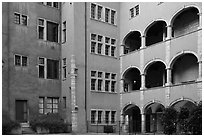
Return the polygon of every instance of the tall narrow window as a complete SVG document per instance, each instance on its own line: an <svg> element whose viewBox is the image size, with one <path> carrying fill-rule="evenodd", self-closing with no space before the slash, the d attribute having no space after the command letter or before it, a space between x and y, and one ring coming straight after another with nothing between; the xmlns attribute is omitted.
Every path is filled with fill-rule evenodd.
<svg viewBox="0 0 204 137"><path fill-rule="evenodd" d="M58 24L51 22L47 21L47 40L53 42L58 42Z"/></svg>
<svg viewBox="0 0 204 137"><path fill-rule="evenodd" d="M136 7L135 5L136 15L139 15L139 5L137 5Z"/></svg>
<svg viewBox="0 0 204 137"><path fill-rule="evenodd" d="M115 47L113 45L111 48L111 56L113 56L114 58L115 54Z"/></svg>
<svg viewBox="0 0 204 137"><path fill-rule="evenodd" d="M38 62L39 66L38 64L39 74L39 78L45 78L45 59L43 58L39 58Z"/></svg>
<svg viewBox="0 0 204 137"><path fill-rule="evenodd" d="M27 66L28 62L28 58L26 56L22 56L22 66Z"/></svg>
<svg viewBox="0 0 204 137"><path fill-rule="evenodd" d="M91 79L91 90L95 90L96 88L96 79Z"/></svg>
<svg viewBox="0 0 204 137"><path fill-rule="evenodd" d="M102 43L98 43L98 54L102 54Z"/></svg>
<svg viewBox="0 0 204 137"><path fill-rule="evenodd" d="M66 21L64 21L63 24L62 28L63 26L62 30L63 32L62 36L63 34L62 39L63 37L62 41L63 43L66 42Z"/></svg>
<svg viewBox="0 0 204 137"><path fill-rule="evenodd" d="M92 110L91 113L91 122L93 125L96 121L95 122L96 118L96 110Z"/></svg>
<svg viewBox="0 0 204 137"><path fill-rule="evenodd" d="M58 2L53 2L53 7L58 8L59 4L58 6Z"/></svg>
<svg viewBox="0 0 204 137"><path fill-rule="evenodd" d="M14 56L15 60L15 66L21 66L21 56L17 55Z"/></svg>
<svg viewBox="0 0 204 137"><path fill-rule="evenodd" d="M131 8L130 11L130 17L133 18L134 16L134 8Z"/></svg>
<svg viewBox="0 0 204 137"><path fill-rule="evenodd" d="M39 112L40 114L44 114L45 113L44 108L44 97L39 97Z"/></svg>
<svg viewBox="0 0 204 137"><path fill-rule="evenodd" d="M44 39L44 20L42 19L38 19L38 38L40 39Z"/></svg>
<svg viewBox="0 0 204 137"><path fill-rule="evenodd" d="M116 81L111 81L111 92L115 92L115 87Z"/></svg>
<svg viewBox="0 0 204 137"><path fill-rule="evenodd" d="M105 111L105 123L108 124L109 123L109 119L110 111Z"/></svg>
<svg viewBox="0 0 204 137"><path fill-rule="evenodd" d="M20 14L16 13L14 13L14 23L19 24L20 24Z"/></svg>
<svg viewBox="0 0 204 137"><path fill-rule="evenodd" d="M27 25L27 16L23 15L22 16L21 20L22 18L22 25L28 26Z"/></svg>
<svg viewBox="0 0 204 137"><path fill-rule="evenodd" d="M97 42L91 42L91 53L95 53L96 43Z"/></svg>
<svg viewBox="0 0 204 137"><path fill-rule="evenodd" d="M109 80L105 80L105 91L109 91L110 80L109 82Z"/></svg>
<svg viewBox="0 0 204 137"><path fill-rule="evenodd" d="M107 22L108 24L109 20L109 15L110 9L106 8L105 9L105 22Z"/></svg>
<svg viewBox="0 0 204 137"><path fill-rule="evenodd" d="M115 24L115 15L116 11L112 10L111 11L111 24Z"/></svg>
<svg viewBox="0 0 204 137"><path fill-rule="evenodd" d="M50 79L58 79L59 71L59 61L55 60L47 59L47 78Z"/></svg>
<svg viewBox="0 0 204 137"><path fill-rule="evenodd" d="M66 58L64 58L63 61L63 78L66 78L67 77L66 72Z"/></svg>
<svg viewBox="0 0 204 137"><path fill-rule="evenodd" d="M96 10L96 5L92 3L91 4L91 18L95 19L95 16L96 12L95 14Z"/></svg>
<svg viewBox="0 0 204 137"><path fill-rule="evenodd" d="M98 91L101 91L102 89L102 80L100 79L98 79Z"/></svg>
<svg viewBox="0 0 204 137"><path fill-rule="evenodd" d="M98 122L99 124L102 123L102 111L99 110L98 113Z"/></svg>
<svg viewBox="0 0 204 137"><path fill-rule="evenodd" d="M112 124L115 123L116 111L111 111L111 122Z"/></svg>
<svg viewBox="0 0 204 137"><path fill-rule="evenodd" d="M98 6L98 19L100 20L102 17L102 7L100 6Z"/></svg>

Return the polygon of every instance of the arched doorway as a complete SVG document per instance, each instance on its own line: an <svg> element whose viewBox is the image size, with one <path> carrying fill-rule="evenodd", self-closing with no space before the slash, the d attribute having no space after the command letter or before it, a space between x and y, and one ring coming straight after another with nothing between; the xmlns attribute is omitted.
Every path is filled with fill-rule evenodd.
<svg viewBox="0 0 204 137"><path fill-rule="evenodd" d="M184 54L175 59L172 65L172 82L173 84L189 82L189 81L193 81L197 80L198 76L198 69L199 65L198 67L197 57L194 55L189 53L185 53L187 54Z"/></svg>
<svg viewBox="0 0 204 137"><path fill-rule="evenodd" d="M123 74L124 84L124 92L128 92L134 90L139 90L141 86L141 77L139 69L135 68L131 68L129 69Z"/></svg>
<svg viewBox="0 0 204 137"><path fill-rule="evenodd" d="M128 133L134 133L141 132L141 115L139 107L135 105L131 104L127 106L123 109L123 114L125 119L126 131L127 129Z"/></svg>
<svg viewBox="0 0 204 137"><path fill-rule="evenodd" d="M196 108L196 104L190 101L186 100L183 100L176 102L171 105L177 112L180 112L181 108L187 108L189 111L190 112L194 109Z"/></svg>
<svg viewBox="0 0 204 137"><path fill-rule="evenodd" d="M161 119L164 108L164 106L162 104L158 103L153 103L149 105L145 108L146 121L145 126L146 124L146 132L161 132L163 131L163 127L161 123Z"/></svg>

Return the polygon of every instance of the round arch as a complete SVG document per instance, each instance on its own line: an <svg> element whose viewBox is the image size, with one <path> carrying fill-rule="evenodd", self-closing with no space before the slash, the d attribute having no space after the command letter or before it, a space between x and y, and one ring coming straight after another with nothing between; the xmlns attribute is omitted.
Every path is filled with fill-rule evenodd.
<svg viewBox="0 0 204 137"><path fill-rule="evenodd" d="M179 102L184 101L188 101L196 105L197 105L196 101L194 101L191 99L182 97L180 98L179 98L173 101L169 104L170 107L174 105Z"/></svg>
<svg viewBox="0 0 204 137"><path fill-rule="evenodd" d="M138 32L140 35L141 37L141 31L137 30L132 30L130 31L126 34L122 40L122 45L125 45L125 42L129 36L135 32Z"/></svg>
<svg viewBox="0 0 204 137"><path fill-rule="evenodd" d="M121 78L123 79L125 74L131 69L135 68L139 70L139 71L141 75L141 71L139 67L135 66L130 66L126 68L121 74Z"/></svg>
<svg viewBox="0 0 204 137"><path fill-rule="evenodd" d="M197 59L198 63L200 61L198 56L195 52L191 51L182 51L178 53L170 60L170 61L167 67L167 68L171 68L172 70L172 67L177 59L182 56L186 54L190 54L194 55Z"/></svg>
<svg viewBox="0 0 204 137"><path fill-rule="evenodd" d="M187 6L183 7L176 11L170 20L170 25L173 25L173 23L177 16L181 14L180 13L184 12L184 11L189 9L190 8L196 8L200 14L201 12L201 11L199 7L195 5L185 5Z"/></svg>
<svg viewBox="0 0 204 137"><path fill-rule="evenodd" d="M166 62L161 59L157 58L159 59L154 59L145 64L144 68L143 69L142 74L145 74L146 76L146 72L149 67L153 64L157 62L162 62L165 66L166 69L167 67Z"/></svg>
<svg viewBox="0 0 204 137"><path fill-rule="evenodd" d="M145 29L143 33L145 37L146 35L146 34L149 29L150 28L156 23L159 21L162 21L166 23L167 26L167 21L163 19L158 19L160 18L156 19L147 24L147 27L146 25Z"/></svg>
<svg viewBox="0 0 204 137"><path fill-rule="evenodd" d="M132 106L133 107L138 107L140 110L141 111L140 107L135 103L133 102L127 102L129 103L125 103L122 108L122 112L124 113L124 111L128 109L128 107Z"/></svg>
<svg viewBox="0 0 204 137"><path fill-rule="evenodd" d="M161 104L161 105L165 107L165 106L161 101L157 100L154 100L150 101L143 106L142 112L145 112L145 109L149 106L155 103Z"/></svg>

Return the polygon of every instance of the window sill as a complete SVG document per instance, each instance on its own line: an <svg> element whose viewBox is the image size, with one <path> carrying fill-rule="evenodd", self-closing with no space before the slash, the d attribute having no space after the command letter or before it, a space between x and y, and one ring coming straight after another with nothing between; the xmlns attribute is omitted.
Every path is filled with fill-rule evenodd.
<svg viewBox="0 0 204 137"><path fill-rule="evenodd" d="M91 92L96 93L100 93L113 94L117 94L117 92L105 91L92 90L91 91Z"/></svg>
<svg viewBox="0 0 204 137"><path fill-rule="evenodd" d="M114 58L112 59L117 59L117 57L116 56L112 56L101 54L94 53L90 53L90 54L97 55L105 57Z"/></svg>
<svg viewBox="0 0 204 137"><path fill-rule="evenodd" d="M117 27L117 25L116 24L112 24L104 21L101 19L95 19L90 17L90 21L91 20L103 23Z"/></svg>
<svg viewBox="0 0 204 137"><path fill-rule="evenodd" d="M49 40L40 39L38 38L39 41L47 43L54 43L58 45L59 45L61 44L57 42L47 41Z"/></svg>
<svg viewBox="0 0 204 137"><path fill-rule="evenodd" d="M108 126L106 125L111 126L115 126L117 124L115 123L91 123L92 126Z"/></svg>

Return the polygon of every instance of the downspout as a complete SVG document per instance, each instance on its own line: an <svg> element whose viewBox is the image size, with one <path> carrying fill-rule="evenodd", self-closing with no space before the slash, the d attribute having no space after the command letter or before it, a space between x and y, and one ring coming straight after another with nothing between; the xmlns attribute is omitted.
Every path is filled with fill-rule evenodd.
<svg viewBox="0 0 204 137"><path fill-rule="evenodd" d="M86 125L85 123L86 128L86 132L88 132L87 116L87 8L86 10L87 6L87 4L85 1L85 121Z"/></svg>

